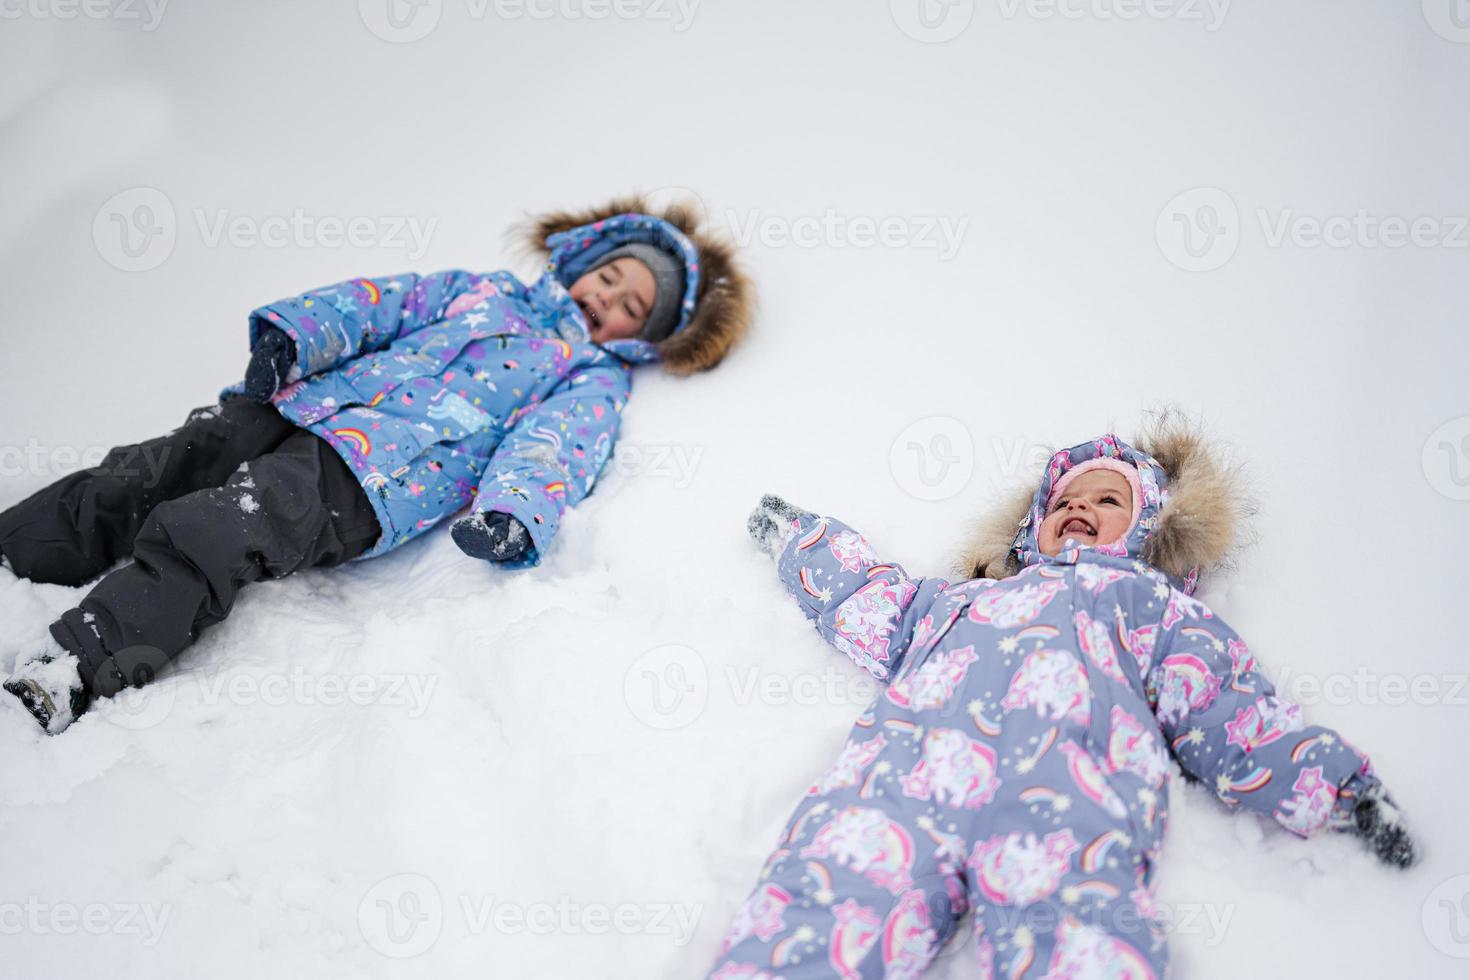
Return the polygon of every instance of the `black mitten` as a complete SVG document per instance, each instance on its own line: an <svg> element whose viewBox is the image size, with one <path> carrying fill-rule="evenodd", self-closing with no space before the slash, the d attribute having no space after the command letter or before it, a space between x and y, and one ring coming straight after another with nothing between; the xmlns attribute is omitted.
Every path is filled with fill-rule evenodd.
<svg viewBox="0 0 1470 980"><path fill-rule="evenodd" d="M468 555L484 560L498 562L515 561L523 558L531 551L532 541L527 528L511 515L501 512L481 512L456 520L451 527L451 537L459 548Z"/></svg>
<svg viewBox="0 0 1470 980"><path fill-rule="evenodd" d="M1353 813L1356 833L1364 839L1381 862L1406 869L1418 860L1418 847L1408 831L1401 811L1380 784L1375 784L1359 798Z"/></svg>
<svg viewBox="0 0 1470 980"><path fill-rule="evenodd" d="M779 556L789 535L792 522L811 513L789 503L777 496L768 494L762 497L759 504L749 515L747 529L761 551L774 558Z"/></svg>
<svg viewBox="0 0 1470 980"><path fill-rule="evenodd" d="M244 395L251 400L262 404L268 402L281 387L295 359L295 349L293 340L282 331L273 327L265 327L260 332L247 368L244 381Z"/></svg>

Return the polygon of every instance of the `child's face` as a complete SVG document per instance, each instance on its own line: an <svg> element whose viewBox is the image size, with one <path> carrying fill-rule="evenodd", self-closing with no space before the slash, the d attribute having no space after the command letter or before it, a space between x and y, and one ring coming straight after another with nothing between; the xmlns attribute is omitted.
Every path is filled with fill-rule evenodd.
<svg viewBox="0 0 1470 980"><path fill-rule="evenodd" d="M601 342L634 337L642 330L656 297L656 285L653 275L646 265L634 258L622 257L587 273L573 283L569 292L587 317L592 342Z"/></svg>
<svg viewBox="0 0 1470 980"><path fill-rule="evenodd" d="M1120 473L1098 468L1085 473L1070 483L1043 520L1039 536L1039 544L1044 555L1055 556L1069 537L1081 545L1091 546L1112 544L1126 534L1132 522L1132 491L1127 481Z"/></svg>

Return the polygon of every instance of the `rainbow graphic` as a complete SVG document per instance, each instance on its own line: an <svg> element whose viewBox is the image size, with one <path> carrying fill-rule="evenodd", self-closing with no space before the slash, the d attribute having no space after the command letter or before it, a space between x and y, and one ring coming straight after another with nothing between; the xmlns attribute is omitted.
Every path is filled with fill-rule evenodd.
<svg viewBox="0 0 1470 980"><path fill-rule="evenodd" d="M799 580L803 589L808 595L819 599L823 597L821 590L817 589L811 578L811 571L809 567L802 567L799 572Z"/></svg>
<svg viewBox="0 0 1470 980"><path fill-rule="evenodd" d="M1019 795L1019 800L1028 805L1050 805L1060 794L1055 790L1046 786L1033 786L1022 790Z"/></svg>
<svg viewBox="0 0 1470 980"><path fill-rule="evenodd" d="M566 482L556 481L545 485L544 490L547 497L554 500L564 499L566 495Z"/></svg>
<svg viewBox="0 0 1470 980"><path fill-rule="evenodd" d="M877 767L874 767L865 780L858 794L860 798L867 799L873 798L872 788L879 778L879 773Z"/></svg>
<svg viewBox="0 0 1470 980"><path fill-rule="evenodd" d="M1102 880L1092 879L1079 883L1074 887L1078 894L1080 899L1093 898L1100 898L1106 900L1116 899L1120 893L1120 889L1114 884Z"/></svg>
<svg viewBox="0 0 1470 980"><path fill-rule="evenodd" d="M1059 633L1059 629L1053 625L1037 624L1025 628L1016 633L1015 637L1019 640L1028 640L1032 639L1047 640L1055 638Z"/></svg>
<svg viewBox="0 0 1470 980"><path fill-rule="evenodd" d="M791 961L794 948L803 941L798 934L794 933L775 944L772 950L770 963L774 967L782 967Z"/></svg>
<svg viewBox="0 0 1470 980"><path fill-rule="evenodd" d="M1030 763L1033 767L1055 745L1059 735L1059 729L1055 726L1051 726L1041 738L1036 750L1030 758Z"/></svg>
<svg viewBox="0 0 1470 980"><path fill-rule="evenodd" d="M1185 627L1180 632L1182 636L1205 640L1208 642L1216 639L1215 634L1211 631L1207 629L1199 627Z"/></svg>
<svg viewBox="0 0 1470 980"><path fill-rule="evenodd" d="M1291 751L1290 756L1292 762L1300 762L1303 757L1320 741L1321 736L1313 736L1298 743Z"/></svg>
<svg viewBox="0 0 1470 980"><path fill-rule="evenodd" d="M818 891L831 892L833 882L831 872L821 863L814 861L808 861L805 866L808 872L818 883Z"/></svg>
<svg viewBox="0 0 1470 980"><path fill-rule="evenodd" d="M1114 847L1125 847L1127 840L1125 833L1116 829L1111 829L1098 836L1083 849L1079 864L1085 873L1095 873L1101 869Z"/></svg>
<svg viewBox="0 0 1470 980"><path fill-rule="evenodd" d="M791 853L790 849L782 848L778 848L768 857L762 870L760 877L763 880L768 878L776 865Z"/></svg>
<svg viewBox="0 0 1470 980"><path fill-rule="evenodd" d="M977 729L980 733L989 737L996 737L1000 735L1001 729L999 724L991 722L982 715L978 708L970 712L971 717Z"/></svg>
<svg viewBox="0 0 1470 980"><path fill-rule="evenodd" d="M894 570L896 566L889 564L876 564L869 567L866 574L869 579L871 579L882 573Z"/></svg>
<svg viewBox="0 0 1470 980"><path fill-rule="evenodd" d="M884 726L890 729L911 734L917 734L922 730L920 726L913 722L902 719L888 719L884 721Z"/></svg>
<svg viewBox="0 0 1470 980"><path fill-rule="evenodd" d="M1035 945L1028 944L1022 947L1007 972L1007 980L1020 980L1035 962Z"/></svg>
<svg viewBox="0 0 1470 980"><path fill-rule="evenodd" d="M381 391L375 395L368 404L368 407L375 407L382 402L386 395L386 391Z"/></svg>
<svg viewBox="0 0 1470 980"><path fill-rule="evenodd" d="M793 824L791 830L787 836L786 841L793 844L801 834L803 830L805 823L813 817L818 815L818 807L813 807L799 817Z"/></svg>
<svg viewBox="0 0 1470 980"><path fill-rule="evenodd" d="M368 489L376 491L380 490L388 484L388 477L384 474L378 471L374 471L365 475L362 480L363 485Z"/></svg>
<svg viewBox="0 0 1470 980"><path fill-rule="evenodd" d="M368 279L359 279L355 283L363 289L367 296L370 305L376 305L380 302L381 294L379 289L374 282Z"/></svg>
<svg viewBox="0 0 1470 980"><path fill-rule="evenodd" d="M806 550L814 546L822 540L826 533L830 523L829 518L820 518L807 534L800 538L797 545L797 550Z"/></svg>
<svg viewBox="0 0 1470 980"><path fill-rule="evenodd" d="M1269 768L1257 767L1242 780L1231 782L1228 787L1228 791L1234 793L1245 793L1257 791L1269 783L1272 777L1272 772Z"/></svg>
<svg viewBox="0 0 1470 980"><path fill-rule="evenodd" d="M372 452L372 444L367 435L359 429L353 428L341 428L339 429L331 430L333 435L352 446L359 455L366 456Z"/></svg>
<svg viewBox="0 0 1470 980"><path fill-rule="evenodd" d="M855 723L856 727L867 728L871 728L875 723L875 716L870 712L866 712L858 718Z"/></svg>

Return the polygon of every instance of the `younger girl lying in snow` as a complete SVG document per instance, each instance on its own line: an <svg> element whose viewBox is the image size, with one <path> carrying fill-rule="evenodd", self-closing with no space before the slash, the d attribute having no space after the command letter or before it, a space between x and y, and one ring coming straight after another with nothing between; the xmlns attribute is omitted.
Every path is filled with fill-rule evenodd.
<svg viewBox="0 0 1470 980"><path fill-rule="evenodd" d="M841 756L807 791L724 943L715 978L916 977L972 908L981 976L1157 978L1166 970L1165 937L1153 918L1152 881L1164 836L1171 758L1228 804L1267 814L1302 837L1328 828L1359 834L1385 863L1407 867L1416 849L1366 757L1331 729L1305 725L1298 706L1279 697L1244 642L1192 593L1199 569L1219 563L1231 540L1237 498L1229 477L1187 432L1163 425L1137 450L1111 435L1054 454L1038 489L992 523L963 567L969 582L909 578L897 565L881 563L862 537L842 524L767 497L751 518L751 533L778 561L783 580L825 638L884 683L887 689L857 723Z"/></svg>
<svg viewBox="0 0 1470 980"><path fill-rule="evenodd" d="M244 383L226 391L219 406L194 411L180 430L142 444L113 450L100 466L67 477L0 514L0 557L17 576L76 587L131 556L50 628L52 640L27 653L5 685L50 733L60 732L96 697L144 683L228 612L245 584L391 551L468 505L471 512L452 525L453 539L466 554L516 568L536 563L552 542L564 510L586 496L613 449L635 364L658 361L677 374L713 368L744 332L751 312L750 287L726 245L702 233L682 207L651 215L642 200L628 199L579 213L554 213L534 221L529 234L549 259L544 275L528 287L508 271L359 278L264 306L250 315L251 360Z"/></svg>

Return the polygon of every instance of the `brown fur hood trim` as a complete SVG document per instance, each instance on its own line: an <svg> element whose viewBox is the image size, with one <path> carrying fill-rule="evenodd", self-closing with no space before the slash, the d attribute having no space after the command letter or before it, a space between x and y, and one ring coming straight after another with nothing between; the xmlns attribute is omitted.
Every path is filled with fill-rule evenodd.
<svg viewBox="0 0 1470 980"><path fill-rule="evenodd" d="M1220 568L1245 535L1245 522L1253 509L1246 499L1240 469L1207 445L1197 425L1174 409L1156 413L1132 445L1153 457L1168 474L1167 500L1159 513L1158 524L1143 549L1144 561L1180 579L1197 567L1202 573ZM1040 476L1028 486L1016 491L977 522L954 570L963 578L1006 578L1020 570L1011 550L1021 522L1025 519L1041 482Z"/></svg>
<svg viewBox="0 0 1470 980"><path fill-rule="evenodd" d="M556 211L532 218L520 229L529 250L543 258L548 254L544 241L551 235L632 211L664 219L682 231L698 249L701 269L694 312L686 328L658 344L661 363L671 373L685 375L714 368L749 330L755 311L754 286L737 262L734 245L701 225L697 210L685 203L674 203L660 209L652 209L642 196L631 195L610 201L604 206L572 211Z"/></svg>

